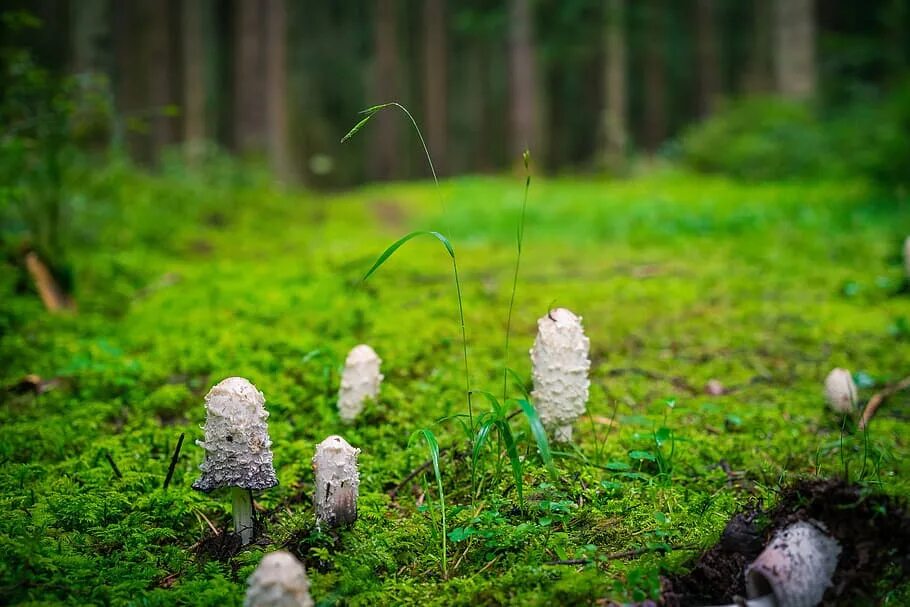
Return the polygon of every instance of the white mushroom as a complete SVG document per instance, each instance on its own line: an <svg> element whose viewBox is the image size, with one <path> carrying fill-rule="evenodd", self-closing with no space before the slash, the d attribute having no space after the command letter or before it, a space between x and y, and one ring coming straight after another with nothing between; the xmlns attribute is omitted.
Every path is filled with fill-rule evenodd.
<svg viewBox="0 0 910 607"><path fill-rule="evenodd" d="M352 447L340 436L334 435L327 438L317 446L312 462L315 474L315 484L314 503L318 525L325 524L330 527L353 524L357 517L357 505L359 482L359 474L357 464L357 456L361 450Z"/></svg>
<svg viewBox="0 0 910 607"><path fill-rule="evenodd" d="M383 376L380 372L381 360L376 353L369 345L362 344L353 348L347 356L341 380L338 403L338 408L341 419L346 422L352 422L362 411L365 400L377 398Z"/></svg>
<svg viewBox="0 0 910 607"><path fill-rule="evenodd" d="M589 353L590 343L583 330L581 318L564 308L557 308L538 320L538 333L533 347L530 351L534 386L532 396L535 406L543 424L558 442L570 442L572 435L572 424L585 410L590 384L588 373L590 366Z"/></svg>
<svg viewBox="0 0 910 607"><path fill-rule="evenodd" d="M905 271L907 278L910 279L910 235L904 240L903 255Z"/></svg>
<svg viewBox="0 0 910 607"><path fill-rule="evenodd" d="M272 461L271 442L268 435L267 412L264 407L264 395L245 378L231 377L222 381L211 389L205 398L206 413L205 440L196 442L206 450L204 462L199 466L203 474L192 484L195 489L207 492L221 488L230 488L232 493L234 526L235 532L239 534L243 545L250 543L253 537L252 491L270 488L278 484Z"/></svg>
<svg viewBox="0 0 910 607"><path fill-rule="evenodd" d="M854 411L857 401L857 390L851 375L848 370L840 368L835 368L828 375L825 380L825 396L831 409L841 414L849 414Z"/></svg>
<svg viewBox="0 0 910 607"><path fill-rule="evenodd" d="M290 553L282 550L270 553L264 556L258 567L248 579L248 588L243 607L312 607L314 603L309 593L309 582L303 565Z"/></svg>
<svg viewBox="0 0 910 607"><path fill-rule="evenodd" d="M775 598L777 607L813 607L821 603L826 589L831 585L841 549L839 544L820 523L813 521L800 521L777 532L765 549L745 571L747 594L750 599L771 595Z"/></svg>

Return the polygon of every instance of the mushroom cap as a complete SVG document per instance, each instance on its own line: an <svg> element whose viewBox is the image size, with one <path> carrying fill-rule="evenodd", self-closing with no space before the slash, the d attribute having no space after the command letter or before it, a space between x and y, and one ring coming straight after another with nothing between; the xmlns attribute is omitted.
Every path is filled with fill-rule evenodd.
<svg viewBox="0 0 910 607"><path fill-rule="evenodd" d="M312 461L316 479L314 497L314 504L318 521L334 526L353 523L357 517L357 502L359 486L359 475L357 460L360 449L354 448L341 437L337 435L331 435L318 445Z"/></svg>
<svg viewBox="0 0 910 607"><path fill-rule="evenodd" d="M588 376L590 365L589 355L590 343L584 332L580 317L565 308L558 308L538 319L538 333L531 351L532 371L534 387L532 394L535 406L545 427L560 440L569 440L571 436L571 424L584 412L589 393L590 382Z"/></svg>
<svg viewBox="0 0 910 607"><path fill-rule="evenodd" d="M814 607L822 601L825 591L831 584L841 549L839 543L829 535L823 525L815 521L801 521L777 531L765 549L745 571L747 593L749 598L756 598L772 593L776 599L778 607Z"/></svg>
<svg viewBox="0 0 910 607"><path fill-rule="evenodd" d="M309 582L303 565L289 552L281 550L265 555L257 568L248 580L248 588L243 607L312 607L314 603L309 593Z"/></svg>
<svg viewBox="0 0 910 607"><path fill-rule="evenodd" d="M827 376L825 380L825 396L830 407L835 411L842 414L848 414L854 411L858 398L855 384L849 371L842 368L834 368Z"/></svg>
<svg viewBox="0 0 910 607"><path fill-rule="evenodd" d="M254 385L244 378L230 377L215 385L205 397L206 421L204 428L205 440L196 442L206 450L205 461L200 465L201 475L193 484L193 488L207 492L218 488L235 487L252 490L266 489L278 484L272 460L271 444L266 421L268 414L264 406L265 400L263 394Z"/></svg>
<svg viewBox="0 0 910 607"><path fill-rule="evenodd" d="M369 345L362 344L353 348L347 356L341 380L338 404L339 413L342 419L347 422L353 421L362 410L364 401L378 396L381 382L384 376L380 373L381 360L376 353Z"/></svg>

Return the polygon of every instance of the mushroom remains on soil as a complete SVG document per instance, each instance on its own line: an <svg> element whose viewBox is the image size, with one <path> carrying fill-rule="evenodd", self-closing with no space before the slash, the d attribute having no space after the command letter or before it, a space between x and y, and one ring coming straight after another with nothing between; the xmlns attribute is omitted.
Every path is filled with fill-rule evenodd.
<svg viewBox="0 0 910 607"><path fill-rule="evenodd" d="M281 550L265 555L257 568L248 580L248 588L243 607L313 607L314 603L309 593L309 582L303 565L289 552Z"/></svg>
<svg viewBox="0 0 910 607"><path fill-rule="evenodd" d="M193 484L194 489L206 492L222 488L231 488L235 532L240 535L242 545L249 544L253 538L252 491L270 488L278 484L273 464L273 458L266 420L268 415L263 394L247 379L232 376L215 385L205 397L206 419L204 429L205 439L196 443L205 449L205 460L200 466L202 474Z"/></svg>
<svg viewBox="0 0 910 607"><path fill-rule="evenodd" d="M338 403L338 408L341 419L348 423L352 422L362 411L365 399L374 399L378 396L381 382L384 376L380 373L381 360L376 353L369 345L362 344L353 348L347 356L341 380Z"/></svg>
<svg viewBox="0 0 910 607"><path fill-rule="evenodd" d="M353 524L357 517L357 505L359 482L357 459L360 450L353 447L340 436L331 435L318 445L312 461L315 474L315 482L314 505L318 524L333 527Z"/></svg>
<svg viewBox="0 0 910 607"><path fill-rule="evenodd" d="M841 368L835 368L828 375L825 380L825 397L831 409L840 414L849 414L854 412L858 398L855 384L849 371Z"/></svg>
<svg viewBox="0 0 910 607"><path fill-rule="evenodd" d="M570 442L572 437L572 423L585 412L590 383L588 376L590 365L589 353L590 345L589 339L585 336L580 317L565 308L558 308L538 319L538 333L530 353L534 388L532 394L534 404L543 424L557 442Z"/></svg>

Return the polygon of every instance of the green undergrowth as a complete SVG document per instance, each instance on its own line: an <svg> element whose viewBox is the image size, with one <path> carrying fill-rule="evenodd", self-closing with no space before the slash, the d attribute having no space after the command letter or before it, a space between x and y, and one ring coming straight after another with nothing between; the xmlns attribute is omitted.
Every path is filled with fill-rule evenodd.
<svg viewBox="0 0 910 607"><path fill-rule="evenodd" d="M876 492L910 495L908 396L899 394L886 401L866 436L825 408L820 385L834 365L853 369L865 400L883 385L910 374L910 297L902 291L900 244L910 222L908 201L850 182L747 185L671 172L618 181L566 178L534 181L529 201L508 361L527 385L536 320L555 305L581 313L592 347L592 386L587 415L575 425L575 445L552 445L556 478L546 469L524 416L510 420L522 461L523 503L519 501L508 459L487 458L472 500L470 456L457 423L436 421L465 411L461 339L449 257L433 239L414 239L365 284L359 280L388 243L410 230L442 230L458 251L473 388L498 394L523 182L522 178L462 178L433 184L390 184L334 195L276 192L259 181L207 174L153 178L116 165L85 176L71 228L78 314L48 316L10 254L0 271L0 384L0 602L13 604L240 605L247 578L265 551L284 546L305 559L318 605L574 605L658 597L660 575L683 571L701 551L715 544L730 515L744 508L774 504L780 487L798 476L849 476ZM232 374L249 378L266 396L279 487L256 496L265 531L261 543L225 560L213 554L210 525L223 530L231 525L228 495L201 495L190 488L202 458L203 396L211 385ZM352 529L318 533L311 507L313 446L334 432L361 449L360 517ZM384 360L381 396L348 428L335 411L340 365L351 346L370 343ZM446 513L446 576L441 568L439 498L433 469L389 495L428 455L411 433L426 426L438 437ZM169 488L162 487L179 434L187 436ZM905 584L878 597L896 604L910 597ZM722 382L727 392L709 396L704 387L711 379ZM31 373L44 380L40 395L22 380Z"/></svg>

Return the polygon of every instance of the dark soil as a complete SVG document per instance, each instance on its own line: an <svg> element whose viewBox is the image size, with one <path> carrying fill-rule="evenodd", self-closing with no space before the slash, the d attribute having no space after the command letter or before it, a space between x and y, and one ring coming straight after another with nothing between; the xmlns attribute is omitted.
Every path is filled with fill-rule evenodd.
<svg viewBox="0 0 910 607"><path fill-rule="evenodd" d="M824 605L853 605L874 604L875 585L904 578L910 571L910 520L905 503L890 497L869 493L859 486L836 480L816 480L800 481L784 491L778 505L770 511L754 510L734 516L728 524L719 542L699 558L689 573L666 580L662 604L672 607L732 603L737 596L745 596L744 569L759 553L776 530L801 520L812 519L822 522L840 543L842 550L831 588L826 593Z"/></svg>

